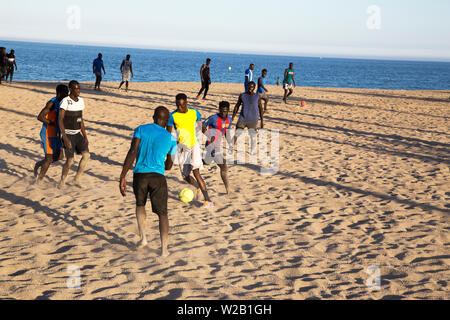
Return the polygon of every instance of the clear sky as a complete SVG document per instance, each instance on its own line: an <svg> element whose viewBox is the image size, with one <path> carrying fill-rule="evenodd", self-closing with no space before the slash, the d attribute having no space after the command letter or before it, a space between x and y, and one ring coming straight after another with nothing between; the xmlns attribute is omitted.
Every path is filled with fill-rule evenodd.
<svg viewBox="0 0 450 320"><path fill-rule="evenodd" d="M143 48L183 49L201 51L283 54L289 55L312 56L370 57L450 60L450 0L444 0L281 0L140 0L112 1L100 0L0 0L0 40L25 40L79 44L112 45Z"/></svg>

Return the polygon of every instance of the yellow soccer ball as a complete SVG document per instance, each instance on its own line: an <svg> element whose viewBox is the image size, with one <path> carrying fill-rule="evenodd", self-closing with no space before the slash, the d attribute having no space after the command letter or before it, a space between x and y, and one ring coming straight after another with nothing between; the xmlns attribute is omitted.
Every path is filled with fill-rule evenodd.
<svg viewBox="0 0 450 320"><path fill-rule="evenodd" d="M189 203L193 201L194 197L194 193L191 189L187 188L184 188L180 193L180 200L185 203Z"/></svg>

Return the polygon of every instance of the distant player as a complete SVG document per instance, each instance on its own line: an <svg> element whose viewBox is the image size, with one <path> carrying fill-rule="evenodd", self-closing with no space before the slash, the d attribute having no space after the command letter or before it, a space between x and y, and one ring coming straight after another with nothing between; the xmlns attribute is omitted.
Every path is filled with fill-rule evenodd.
<svg viewBox="0 0 450 320"><path fill-rule="evenodd" d="M98 56L98 58L93 61L93 73L94 73L96 77L96 81L95 85L94 90L102 90L100 89L102 78L102 69L104 73L106 76L106 70L105 72L104 64L102 58L103 57L101 53L99 53Z"/></svg>
<svg viewBox="0 0 450 320"><path fill-rule="evenodd" d="M8 76L10 79L10 83L12 83L15 69L17 71L18 69L15 56L15 50L11 50L10 52L11 53L7 55L8 63L7 68L6 81L8 81Z"/></svg>
<svg viewBox="0 0 450 320"><path fill-rule="evenodd" d="M134 76L133 72L132 63L130 59L132 57L129 55L127 55L125 60L123 60L121 66L120 65L120 70L122 74L122 81L120 84L118 89L121 89L122 86L125 82L126 86L126 92L128 92L129 83Z"/></svg>
<svg viewBox="0 0 450 320"><path fill-rule="evenodd" d="M71 81L69 84L69 96L63 99L60 105L59 120L59 124L61 132L63 144L67 161L63 167L61 181L59 187L61 188L65 186L67 176L70 168L74 162L74 157L75 153L82 155L78 170L74 180L74 186L82 187L80 180L81 176L86 168L90 158L89 148L88 147L89 143L85 129L83 116L83 112L85 109L85 104L83 98L79 97L81 92L79 83L76 81Z"/></svg>
<svg viewBox="0 0 450 320"><path fill-rule="evenodd" d="M63 85L58 85L56 89L56 97L51 99L42 110L38 116L38 120L42 122L43 124L40 134L45 156L45 159L36 163L34 170L34 175L37 179L36 182L39 183L44 179L49 168L52 163L62 160L63 156L60 131L58 123L59 110L61 101L68 96L69 91L67 86ZM39 172L39 168L41 168L40 174Z"/></svg>
<svg viewBox="0 0 450 320"><path fill-rule="evenodd" d="M176 155L177 147L176 141L166 129L169 119L169 111L164 107L158 107L155 111L153 118L154 124L145 125L138 127L135 131L131 146L124 163L122 172L120 178L120 189L121 193L125 198L127 190L126 175L136 159L136 165L134 170L133 187L136 199L136 214L141 241L138 243L138 247L142 247L147 246L148 242L145 232L146 228L146 212L145 208L148 196L150 197L153 212L159 216L159 225L161 241L161 255L166 256L169 254L168 249L168 232L169 228L168 211L168 189L165 174L165 170L171 170L173 163L172 156Z"/></svg>
<svg viewBox="0 0 450 320"><path fill-rule="evenodd" d="M184 94L178 94L176 100L177 110L170 115L168 127L168 131L172 134L174 127L177 131L178 141L178 159L183 179L190 184L197 188L197 196L200 190L203 193L205 201L202 208L212 208L214 204L209 197L206 185L199 171L203 169L203 163L200 144L198 140L196 126L197 122L201 120L201 115L198 111L187 106L187 96ZM194 178L190 175L193 171Z"/></svg>
<svg viewBox="0 0 450 320"><path fill-rule="evenodd" d="M284 80L283 85L284 91L285 91L283 100L287 105L287 98L292 95L294 90L292 90L296 87L294 73L294 68L293 70L294 64L290 62L289 68L285 70Z"/></svg>
<svg viewBox="0 0 450 320"><path fill-rule="evenodd" d="M223 154L223 136L227 137L227 131L231 128L232 120L229 115L230 105L226 100L219 103L219 113L208 118L203 124L202 132L209 138L206 144L206 155L204 159L205 164L210 164L214 160L219 167L222 179L228 195L230 191L228 177L227 173L228 169L225 158ZM231 145L232 141L227 142Z"/></svg>
<svg viewBox="0 0 450 320"><path fill-rule="evenodd" d="M248 84L253 81L253 71L255 67L255 65L254 64L250 64L249 68L245 71L245 78L244 82L245 92L247 92L248 88Z"/></svg>
<svg viewBox="0 0 450 320"><path fill-rule="evenodd" d="M258 89L257 91L261 100L264 101L264 113L267 113L268 111L267 107L268 105L269 99L266 93L270 91L265 87L266 83L267 70L263 68L261 77L258 80Z"/></svg>
<svg viewBox="0 0 450 320"><path fill-rule="evenodd" d="M211 82L210 71L210 67L211 59L208 58L206 61L206 64L203 64L200 71L202 86L202 87L198 94L197 99L198 100L203 92L204 91L203 101L204 100L205 100L207 96Z"/></svg>

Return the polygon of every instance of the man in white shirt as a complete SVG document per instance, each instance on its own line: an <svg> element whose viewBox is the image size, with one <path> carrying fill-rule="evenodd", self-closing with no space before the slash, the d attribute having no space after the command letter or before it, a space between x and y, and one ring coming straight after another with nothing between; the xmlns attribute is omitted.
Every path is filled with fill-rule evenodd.
<svg viewBox="0 0 450 320"><path fill-rule="evenodd" d="M128 92L129 83L134 76L133 72L132 63L130 59L132 57L129 55L128 54L125 60L123 60L123 61L120 68L122 75L122 81L118 89L122 89L121 88L124 83L126 83L126 92Z"/></svg>
<svg viewBox="0 0 450 320"><path fill-rule="evenodd" d="M59 119L59 124L65 152L67 160L63 168L61 180L59 188L61 188L65 186L67 176L70 168L74 162L74 158L75 152L82 155L82 159L80 162L78 171L74 180L74 185L81 188L80 178L87 166L90 156L88 145L89 144L84 124L83 116L83 112L85 108L84 100L80 96L80 84L76 81L71 81L69 84L70 95L63 99L60 106Z"/></svg>

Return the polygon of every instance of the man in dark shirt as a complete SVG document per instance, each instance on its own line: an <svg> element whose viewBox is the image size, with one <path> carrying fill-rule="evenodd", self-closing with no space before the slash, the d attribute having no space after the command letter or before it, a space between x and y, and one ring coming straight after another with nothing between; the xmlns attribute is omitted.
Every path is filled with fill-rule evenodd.
<svg viewBox="0 0 450 320"><path fill-rule="evenodd" d="M210 65L211 59L208 58L206 61L206 64L203 64L200 71L202 86L202 87L198 94L197 99L198 100L203 92L204 90L204 95L203 100L205 100L208 92L209 91L209 87L211 83L210 72Z"/></svg>

